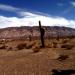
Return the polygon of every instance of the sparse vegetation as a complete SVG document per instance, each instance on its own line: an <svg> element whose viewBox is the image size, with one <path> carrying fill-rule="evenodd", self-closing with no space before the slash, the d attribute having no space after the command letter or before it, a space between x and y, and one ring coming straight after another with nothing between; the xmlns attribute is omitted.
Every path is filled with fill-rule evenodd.
<svg viewBox="0 0 75 75"><path fill-rule="evenodd" d="M26 48L26 43L21 43L19 44L18 44L16 48L18 48L18 50L22 50L22 49Z"/></svg>
<svg viewBox="0 0 75 75"><path fill-rule="evenodd" d="M13 48L11 47L7 47L7 51L12 51Z"/></svg>
<svg viewBox="0 0 75 75"><path fill-rule="evenodd" d="M35 53L40 51L40 48L36 47L34 48L33 49L34 54Z"/></svg>
<svg viewBox="0 0 75 75"><path fill-rule="evenodd" d="M68 41L69 40L63 39L62 43L64 44L68 42Z"/></svg>
<svg viewBox="0 0 75 75"><path fill-rule="evenodd" d="M64 44L60 47L63 48L68 49L69 50L73 48L74 46L70 44Z"/></svg>
<svg viewBox="0 0 75 75"><path fill-rule="evenodd" d="M33 46L33 44L27 44L25 48L27 49L31 49Z"/></svg>
<svg viewBox="0 0 75 75"><path fill-rule="evenodd" d="M67 59L68 58L70 57L67 55L60 55L58 59L56 60L62 61Z"/></svg>
<svg viewBox="0 0 75 75"><path fill-rule="evenodd" d="M55 39L45 39L45 46L44 48L40 48L41 43L40 40L30 40L32 41L26 40L22 40L18 39L20 40L13 40L9 42L5 43L1 43L0 46L1 50L0 48L0 62L1 60L0 65L1 69L0 70L0 75L3 75L4 72L6 75L12 74L13 75L30 75L30 74L34 75L38 75L39 72L39 75L51 75L50 72L51 74L50 70L52 71L53 68L60 68L60 70L63 66L63 69L68 68L75 68L75 60L74 62L75 56L75 46L74 48L75 44L75 39L71 39L70 41L68 40L69 41L64 41L64 39L59 39L59 41Z"/></svg>
<svg viewBox="0 0 75 75"><path fill-rule="evenodd" d="M34 53L41 51L40 50L40 45L36 44L35 43L35 47L34 45L32 49Z"/></svg>
<svg viewBox="0 0 75 75"><path fill-rule="evenodd" d="M0 44L0 49L6 49L6 46L4 44Z"/></svg>
<svg viewBox="0 0 75 75"><path fill-rule="evenodd" d="M57 48L57 43L55 42L53 42L52 45L53 48Z"/></svg>

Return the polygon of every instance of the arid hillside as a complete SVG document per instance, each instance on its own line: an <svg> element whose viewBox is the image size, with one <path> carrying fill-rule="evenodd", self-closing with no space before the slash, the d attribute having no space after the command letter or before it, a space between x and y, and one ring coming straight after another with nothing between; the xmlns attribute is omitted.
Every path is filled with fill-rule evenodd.
<svg viewBox="0 0 75 75"><path fill-rule="evenodd" d="M29 37L33 39L33 38L37 39L35 38L39 38L40 34L39 31L39 27L29 27L26 26L22 27L14 27L8 28L0 29L0 38L29 38ZM60 37L74 37L75 35L75 29L70 28L66 27L61 27L55 26L53 27L43 27L45 30L45 36L43 37L47 38Z"/></svg>

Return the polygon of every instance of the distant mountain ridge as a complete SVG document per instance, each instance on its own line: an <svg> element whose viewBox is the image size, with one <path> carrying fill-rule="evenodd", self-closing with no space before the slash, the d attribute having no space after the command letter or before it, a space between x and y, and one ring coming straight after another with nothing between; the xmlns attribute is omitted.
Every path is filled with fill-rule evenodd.
<svg viewBox="0 0 75 75"><path fill-rule="evenodd" d="M11 27L0 29L0 39L4 39L9 38L7 39L21 38L30 38L28 37L35 38L39 38L40 35L39 28L38 26L28 27L30 26L23 26L21 27ZM75 29L69 28L70 27L65 27L51 26L43 26L43 27L45 30L45 36L43 37L47 38L58 37L71 37L71 36L75 37Z"/></svg>

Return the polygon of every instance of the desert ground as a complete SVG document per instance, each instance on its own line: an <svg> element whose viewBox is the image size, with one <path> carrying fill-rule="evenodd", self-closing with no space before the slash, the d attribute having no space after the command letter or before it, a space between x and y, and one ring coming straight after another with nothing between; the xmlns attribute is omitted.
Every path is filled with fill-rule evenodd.
<svg viewBox="0 0 75 75"><path fill-rule="evenodd" d="M21 40L23 39L19 40L21 39L13 40L9 39L5 40L5 39L0 40L0 75L54 75L52 71L53 69L60 70L67 70L72 69L70 70L75 70L75 38L55 39L55 38L53 39L45 39L45 46L44 48L40 48L41 43L40 40L23 40L25 39ZM75 74L71 74L74 75L75 75Z"/></svg>

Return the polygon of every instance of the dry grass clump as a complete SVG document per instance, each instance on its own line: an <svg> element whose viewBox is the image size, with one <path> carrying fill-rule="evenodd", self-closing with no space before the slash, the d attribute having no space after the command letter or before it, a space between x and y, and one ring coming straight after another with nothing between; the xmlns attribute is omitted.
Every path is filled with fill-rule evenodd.
<svg viewBox="0 0 75 75"><path fill-rule="evenodd" d="M31 49L35 44L35 42L28 42L26 45L26 49Z"/></svg>
<svg viewBox="0 0 75 75"><path fill-rule="evenodd" d="M68 38L64 38L66 39L62 39L62 44L65 44L70 42L72 40Z"/></svg>
<svg viewBox="0 0 75 75"><path fill-rule="evenodd" d="M40 50L40 48L39 47L35 47L32 49L34 53L41 51Z"/></svg>
<svg viewBox="0 0 75 75"><path fill-rule="evenodd" d="M45 43L45 47L48 48L57 48L58 43L57 43L56 39L55 41L50 40L52 41L46 40Z"/></svg>
<svg viewBox="0 0 75 75"><path fill-rule="evenodd" d="M62 41L63 44L68 42L69 41L65 39L63 40Z"/></svg>
<svg viewBox="0 0 75 75"><path fill-rule="evenodd" d="M52 48L52 43L51 42L47 42L46 44L45 42L45 47L48 48Z"/></svg>
<svg viewBox="0 0 75 75"><path fill-rule="evenodd" d="M41 44L40 41L36 41L36 42L32 48L33 52L35 53L40 51L41 47L40 48Z"/></svg>
<svg viewBox="0 0 75 75"><path fill-rule="evenodd" d="M45 55L49 58L47 59L57 59L59 56L59 52L55 50L49 49L45 49L48 51L45 51Z"/></svg>
<svg viewBox="0 0 75 75"><path fill-rule="evenodd" d="M34 53L35 53L40 51L40 47L37 43L32 49Z"/></svg>
<svg viewBox="0 0 75 75"><path fill-rule="evenodd" d="M18 48L18 50L22 50L22 49L26 48L26 43L21 43L19 44L18 44L16 48Z"/></svg>
<svg viewBox="0 0 75 75"><path fill-rule="evenodd" d="M68 49L69 50L73 48L74 46L70 44L64 44L60 47L63 48Z"/></svg>
<svg viewBox="0 0 75 75"><path fill-rule="evenodd" d="M14 49L11 47L7 47L7 51L12 51Z"/></svg>
<svg viewBox="0 0 75 75"><path fill-rule="evenodd" d="M0 49L6 49L6 48L5 44L0 44Z"/></svg>
<svg viewBox="0 0 75 75"><path fill-rule="evenodd" d="M0 43L0 44L4 44L1 40Z"/></svg>
<svg viewBox="0 0 75 75"><path fill-rule="evenodd" d="M27 43L22 43L18 44L16 48L19 50L26 49L31 49L34 45L36 43L32 42L25 42Z"/></svg>
<svg viewBox="0 0 75 75"><path fill-rule="evenodd" d="M52 45L53 48L57 48L57 43L55 42L53 42Z"/></svg>
<svg viewBox="0 0 75 75"><path fill-rule="evenodd" d="M57 60L62 61L67 59L68 58L70 57L67 55L60 55Z"/></svg>

